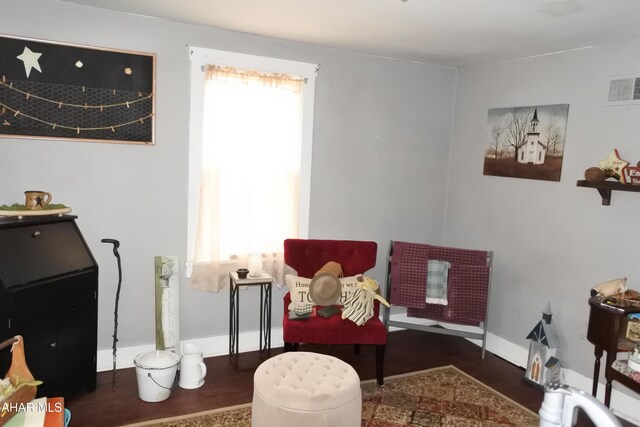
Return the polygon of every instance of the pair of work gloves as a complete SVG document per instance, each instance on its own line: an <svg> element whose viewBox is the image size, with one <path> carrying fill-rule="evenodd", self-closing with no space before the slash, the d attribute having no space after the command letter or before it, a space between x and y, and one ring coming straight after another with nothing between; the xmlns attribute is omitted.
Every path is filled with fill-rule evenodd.
<svg viewBox="0 0 640 427"><path fill-rule="evenodd" d="M342 312L342 319L348 319L360 326L367 322L374 314L374 300L376 299L387 307L390 307L389 303L381 296L377 292L379 285L377 281L367 276L362 275L357 278L359 282L358 287L345 302Z"/></svg>

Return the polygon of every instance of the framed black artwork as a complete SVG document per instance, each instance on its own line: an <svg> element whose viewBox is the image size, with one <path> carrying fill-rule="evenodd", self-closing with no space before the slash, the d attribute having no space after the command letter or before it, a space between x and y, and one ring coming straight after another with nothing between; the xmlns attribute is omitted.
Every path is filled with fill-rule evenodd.
<svg viewBox="0 0 640 427"><path fill-rule="evenodd" d="M67 44L0 35L0 137L61 139L68 140L154 145L155 88L155 54Z"/></svg>

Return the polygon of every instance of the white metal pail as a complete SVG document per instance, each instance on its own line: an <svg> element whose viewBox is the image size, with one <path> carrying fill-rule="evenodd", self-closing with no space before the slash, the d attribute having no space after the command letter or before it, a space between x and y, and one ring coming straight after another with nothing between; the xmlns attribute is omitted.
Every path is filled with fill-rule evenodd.
<svg viewBox="0 0 640 427"><path fill-rule="evenodd" d="M180 360L178 356L171 352L163 350L157 350L137 355L134 359L138 388L138 394L140 399L147 402L159 402L165 400L170 396L178 365Z"/></svg>

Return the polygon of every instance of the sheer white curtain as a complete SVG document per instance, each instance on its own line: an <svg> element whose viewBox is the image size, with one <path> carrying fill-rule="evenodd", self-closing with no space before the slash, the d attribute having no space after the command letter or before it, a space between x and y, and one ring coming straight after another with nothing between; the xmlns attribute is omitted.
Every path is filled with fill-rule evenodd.
<svg viewBox="0 0 640 427"><path fill-rule="evenodd" d="M263 261L263 269L279 283L283 283L283 239L298 237L298 221L302 112L302 79L280 74L267 74L254 71L209 65L206 69L201 184L195 254L190 286L197 289L219 291L228 284L228 273L239 267L246 267L248 255L261 254Z"/></svg>

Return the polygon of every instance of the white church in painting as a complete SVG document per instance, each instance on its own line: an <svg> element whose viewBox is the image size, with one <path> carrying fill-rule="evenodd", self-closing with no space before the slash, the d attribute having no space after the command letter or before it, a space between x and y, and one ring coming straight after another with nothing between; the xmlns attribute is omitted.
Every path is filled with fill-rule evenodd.
<svg viewBox="0 0 640 427"><path fill-rule="evenodd" d="M518 163L529 164L529 163L537 165L545 162L547 147L540 139L540 133L538 130L539 121L537 115L537 107L529 124L529 130L526 136L525 143L520 148L517 159Z"/></svg>

